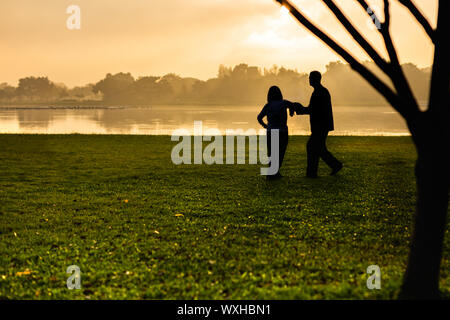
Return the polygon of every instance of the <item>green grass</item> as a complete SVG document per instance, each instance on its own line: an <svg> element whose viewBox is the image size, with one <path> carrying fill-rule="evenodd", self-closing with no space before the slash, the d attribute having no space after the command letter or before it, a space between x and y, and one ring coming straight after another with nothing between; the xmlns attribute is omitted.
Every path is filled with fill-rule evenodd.
<svg viewBox="0 0 450 320"><path fill-rule="evenodd" d="M168 136L24 135L0 135L0 298L13 299L266 299L391 299L398 293L406 263L415 201L414 167L415 151L409 137L329 137L329 149L346 164L344 170L335 177L328 176L328 168L321 162L320 178L316 180L305 179L305 145L307 137L291 137L281 180L268 182L259 174L260 165L173 165L170 156L174 144ZM66 268L74 263L82 269L82 290L66 289ZM448 227L441 271L441 289L447 296L450 292ZM366 268L373 264L381 266L382 290L368 290Z"/></svg>

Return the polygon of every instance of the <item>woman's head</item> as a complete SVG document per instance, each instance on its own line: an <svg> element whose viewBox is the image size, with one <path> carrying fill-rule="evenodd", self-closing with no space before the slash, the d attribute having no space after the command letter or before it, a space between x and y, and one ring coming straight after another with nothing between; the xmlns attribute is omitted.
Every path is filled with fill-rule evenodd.
<svg viewBox="0 0 450 320"><path fill-rule="evenodd" d="M267 101L269 102L283 100L283 98L280 88L276 86L271 86L268 92Z"/></svg>

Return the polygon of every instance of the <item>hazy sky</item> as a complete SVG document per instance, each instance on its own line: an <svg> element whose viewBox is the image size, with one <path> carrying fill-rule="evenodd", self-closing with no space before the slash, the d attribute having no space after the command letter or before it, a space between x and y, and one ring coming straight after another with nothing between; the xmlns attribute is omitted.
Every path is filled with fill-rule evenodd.
<svg viewBox="0 0 450 320"><path fill-rule="evenodd" d="M70 86L80 85L101 80L106 73L131 72L134 76L147 75L162 75L170 72L205 79L216 76L219 64L233 66L242 62L263 67L270 67L275 64L307 72L313 69L324 70L326 63L339 58L301 26L273 0L41 0L0 0L0 81L16 85L19 78L31 75L48 77L55 82L63 82ZM404 8L392 0L392 31L402 62L413 62L422 67L429 66L432 60L432 46L422 30ZM319 0L295 0L295 4L313 20L353 51L361 60L366 58L351 42L349 37ZM359 30L378 47L382 48L379 36L368 21L368 17L355 0L336 0L339 6L346 11ZM66 27L67 7L72 4L81 7L81 30L70 30ZM437 0L414 0L435 27ZM368 1L382 9L382 1Z"/></svg>

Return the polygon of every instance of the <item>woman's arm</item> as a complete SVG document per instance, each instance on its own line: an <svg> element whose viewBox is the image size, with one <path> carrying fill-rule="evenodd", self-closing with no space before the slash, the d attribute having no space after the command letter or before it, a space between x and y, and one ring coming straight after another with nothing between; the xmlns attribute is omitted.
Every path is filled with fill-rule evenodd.
<svg viewBox="0 0 450 320"><path fill-rule="evenodd" d="M265 105L262 110L257 117L258 122L260 123L262 127L267 128L268 126L263 120L264 117L267 116L267 105Z"/></svg>

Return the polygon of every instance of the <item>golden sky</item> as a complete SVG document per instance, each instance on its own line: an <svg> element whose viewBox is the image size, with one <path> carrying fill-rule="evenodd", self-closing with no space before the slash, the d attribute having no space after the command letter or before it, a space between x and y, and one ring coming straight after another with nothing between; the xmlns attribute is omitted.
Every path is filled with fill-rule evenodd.
<svg viewBox="0 0 450 320"><path fill-rule="evenodd" d="M324 70L327 63L339 58L301 26L273 0L48 0L0 0L0 81L16 85L19 78L27 76L47 76L55 82L63 82L70 86L81 85L102 79L106 73L131 72L134 76L147 75L161 75L171 72L181 75L206 79L216 76L219 64L230 66L242 63L270 68L274 64L308 72L313 69ZM422 30L404 8L396 0L392 0L392 33L402 62L413 62L421 67L430 66L432 59L432 46ZM295 0L294 3L314 21L362 60L367 59L351 41L348 35L319 0ZM355 0L335 0L362 33L379 48L383 48L379 36L368 21L368 17ZM69 5L78 5L81 10L81 30L70 30L65 26L69 15L65 12ZM435 27L437 0L414 0L417 5ZM382 0L368 1L376 8L382 8Z"/></svg>

